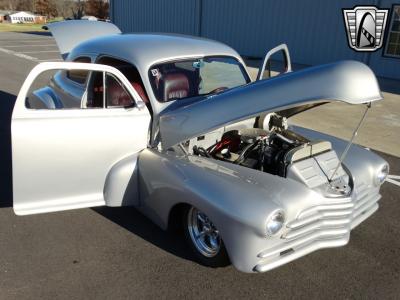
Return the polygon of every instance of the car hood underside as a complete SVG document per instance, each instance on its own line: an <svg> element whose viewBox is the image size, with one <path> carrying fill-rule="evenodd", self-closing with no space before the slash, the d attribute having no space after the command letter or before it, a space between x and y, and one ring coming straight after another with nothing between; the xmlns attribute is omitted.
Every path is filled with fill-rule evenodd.
<svg viewBox="0 0 400 300"><path fill-rule="evenodd" d="M338 101L354 104L361 104L383 99L375 75L369 67L362 63L354 61L341 61L334 63L311 67L300 71L288 73L270 79L259 81L218 94L194 100L190 99L176 101L160 114L159 121L161 140L163 149L167 149L179 143L221 127L265 113L272 112L277 112L284 116L290 116L323 103Z"/></svg>

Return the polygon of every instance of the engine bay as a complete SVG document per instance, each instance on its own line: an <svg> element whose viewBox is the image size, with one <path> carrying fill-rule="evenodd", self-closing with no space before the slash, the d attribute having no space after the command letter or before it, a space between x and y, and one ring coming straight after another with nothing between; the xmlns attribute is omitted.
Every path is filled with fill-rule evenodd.
<svg viewBox="0 0 400 300"><path fill-rule="evenodd" d="M239 165L271 174L293 179L302 183L313 189L321 190L325 194L340 196L347 195L351 192L350 183L350 178L341 165L338 158L329 141L311 141L289 129L287 125L286 120L276 115L271 115L266 126L268 129L234 126L219 133L210 133L209 137L203 136L198 137L187 144L188 150L194 155L206 157ZM214 138L214 143L210 143Z"/></svg>
<svg viewBox="0 0 400 300"><path fill-rule="evenodd" d="M206 149L195 146L193 148L193 154L197 155L210 157L266 172L276 175L285 176L286 172L285 158L291 150L304 144L310 142L302 137L294 133L287 130L278 132L276 131L269 132L263 129L255 128L247 128L249 129L232 130L224 133L220 141Z"/></svg>

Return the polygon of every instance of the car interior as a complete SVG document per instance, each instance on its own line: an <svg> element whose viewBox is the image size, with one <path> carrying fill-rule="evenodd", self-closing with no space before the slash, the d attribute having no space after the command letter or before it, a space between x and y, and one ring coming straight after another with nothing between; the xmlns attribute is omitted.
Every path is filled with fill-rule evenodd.
<svg viewBox="0 0 400 300"><path fill-rule="evenodd" d="M144 88L143 82L137 69L132 65L124 61L108 57L102 57L96 61L96 63L108 65L114 67L123 73L144 102L151 112L151 107L150 102ZM134 101L127 92L119 81L111 75L106 75L106 100L107 107L128 107L134 105ZM88 100L87 107L103 107L103 80L102 73L96 73L89 83L88 94Z"/></svg>
<svg viewBox="0 0 400 300"><path fill-rule="evenodd" d="M154 68L150 71L151 81L155 95L160 102L166 102L170 100L196 96L198 95L198 88L201 80L198 69L193 68L190 63L183 62L171 63L159 65Z"/></svg>

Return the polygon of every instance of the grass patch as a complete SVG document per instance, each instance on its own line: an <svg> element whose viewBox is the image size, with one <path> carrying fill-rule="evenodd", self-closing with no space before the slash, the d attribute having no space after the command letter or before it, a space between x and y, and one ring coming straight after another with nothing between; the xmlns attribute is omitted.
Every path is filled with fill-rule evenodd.
<svg viewBox="0 0 400 300"><path fill-rule="evenodd" d="M18 24L4 23L0 23L0 32L24 32L33 31L37 32L38 31L44 31L42 28L43 24Z"/></svg>

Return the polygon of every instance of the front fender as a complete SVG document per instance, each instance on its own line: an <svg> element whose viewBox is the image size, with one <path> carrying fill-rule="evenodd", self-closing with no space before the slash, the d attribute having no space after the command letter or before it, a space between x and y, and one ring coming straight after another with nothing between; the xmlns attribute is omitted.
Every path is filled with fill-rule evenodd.
<svg viewBox="0 0 400 300"><path fill-rule="evenodd" d="M134 153L122 159L113 165L108 173L105 181L103 193L106 205L111 207L130 206L136 206L138 203L138 198L137 160L139 153Z"/></svg>
<svg viewBox="0 0 400 300"><path fill-rule="evenodd" d="M279 236L269 237L266 233L266 223L269 215L276 210L280 209L284 210L288 220L295 218L298 212L304 208L320 202L321 196L296 181L224 162L201 157L189 156L176 156L172 153L160 153L155 150L146 149L139 156L139 174L141 210L163 229L167 228L169 214L172 207L179 203L186 203L196 207L207 214L219 230L233 264L240 270L250 272L249 266L255 266L258 250L265 248L265 243L279 243Z"/></svg>

